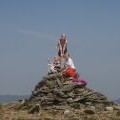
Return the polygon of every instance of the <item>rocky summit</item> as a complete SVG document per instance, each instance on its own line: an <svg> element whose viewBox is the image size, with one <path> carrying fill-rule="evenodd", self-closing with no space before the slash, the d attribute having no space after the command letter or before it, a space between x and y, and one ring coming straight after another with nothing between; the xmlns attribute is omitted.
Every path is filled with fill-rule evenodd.
<svg viewBox="0 0 120 120"><path fill-rule="evenodd" d="M67 52L67 51L62 52L60 47L59 50L62 53L54 57L54 61L51 63L48 59L49 64L48 75L44 76L37 85L36 85L29 98L27 99L20 100L11 102L12 103L1 104L0 107L0 120L120 120L120 105L112 101L108 100L106 96L94 90L90 89L85 85L87 85L86 81L82 80L79 79L79 74L75 67L73 62L70 56ZM67 43L64 41L60 42L61 41L60 39L59 43L60 44Z"/></svg>
<svg viewBox="0 0 120 120"><path fill-rule="evenodd" d="M59 73L57 74L52 74L42 78L44 79L37 84L28 101L26 101L26 105L29 107L33 106L36 104L45 109L64 109L64 107L68 107L78 109L84 109L94 107L94 110L97 111L102 111L106 109L106 107L112 107L116 104L111 101L108 100L107 97L100 93L90 89L85 86L84 85L84 84L75 83L70 79L72 78L63 78Z"/></svg>
<svg viewBox="0 0 120 120"><path fill-rule="evenodd" d="M48 75L42 78L42 80L37 84L32 92L31 96L27 99L20 100L15 102L1 105L0 111L0 115L1 119L0 120L120 120L120 106L112 101L108 100L106 96L100 93L95 91L88 88L83 84L75 83L70 79L72 78L63 78L60 73L56 73L54 74Z"/></svg>

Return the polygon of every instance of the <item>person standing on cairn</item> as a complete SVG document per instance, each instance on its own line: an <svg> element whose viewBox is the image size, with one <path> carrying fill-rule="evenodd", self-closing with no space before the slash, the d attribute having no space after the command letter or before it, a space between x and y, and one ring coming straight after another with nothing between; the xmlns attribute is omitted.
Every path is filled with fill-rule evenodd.
<svg viewBox="0 0 120 120"><path fill-rule="evenodd" d="M67 52L67 42L66 35L64 34L62 34L61 37L58 42L57 47L59 49L58 54L58 56L63 57Z"/></svg>
<svg viewBox="0 0 120 120"><path fill-rule="evenodd" d="M67 43L66 34L62 34L58 42L57 47L59 50L58 51L58 55L60 58L61 69L64 69L65 60L64 57L66 55L67 51Z"/></svg>

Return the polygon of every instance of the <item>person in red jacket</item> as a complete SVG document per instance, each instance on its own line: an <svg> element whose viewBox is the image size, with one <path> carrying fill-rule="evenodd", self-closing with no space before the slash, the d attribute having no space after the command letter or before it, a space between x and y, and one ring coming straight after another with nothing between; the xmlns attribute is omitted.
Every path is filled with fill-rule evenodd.
<svg viewBox="0 0 120 120"><path fill-rule="evenodd" d="M75 66L72 59L69 54L66 54L65 56L66 62L65 69L62 73L62 76L65 77L74 77L75 76L77 71L76 70Z"/></svg>
<svg viewBox="0 0 120 120"><path fill-rule="evenodd" d="M58 52L58 56L63 57L63 54L64 56L67 52L67 42L66 35L64 34L62 34L61 37L58 42L57 46L59 50Z"/></svg>

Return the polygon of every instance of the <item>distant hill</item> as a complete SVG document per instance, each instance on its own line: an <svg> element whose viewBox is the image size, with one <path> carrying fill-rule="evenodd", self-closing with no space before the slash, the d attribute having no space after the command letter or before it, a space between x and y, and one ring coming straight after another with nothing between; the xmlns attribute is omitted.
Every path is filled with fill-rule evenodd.
<svg viewBox="0 0 120 120"><path fill-rule="evenodd" d="M114 101L120 104L120 99L119 97L117 100Z"/></svg>
<svg viewBox="0 0 120 120"><path fill-rule="evenodd" d="M7 102L15 101L20 99L24 99L29 97L29 95L0 95L0 103L9 103Z"/></svg>

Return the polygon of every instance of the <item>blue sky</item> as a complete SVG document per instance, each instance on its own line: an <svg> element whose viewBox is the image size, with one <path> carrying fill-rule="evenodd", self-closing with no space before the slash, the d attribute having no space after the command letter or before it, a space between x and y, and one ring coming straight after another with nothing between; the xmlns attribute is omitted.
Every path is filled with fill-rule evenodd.
<svg viewBox="0 0 120 120"><path fill-rule="evenodd" d="M31 94L31 92L34 88L37 83L41 80L43 76L47 74L47 62L46 57L50 58L57 54L56 44L59 38L62 33L66 33L68 40L68 50L72 57L74 62L77 69L81 75L81 78L86 79L90 88L100 92L112 99L120 97L119 90L120 92L120 39L120 1L118 0L59 0L18 0L20 1L12 0L1 0L0 3L0 94L20 94L18 95L27 94Z"/></svg>

